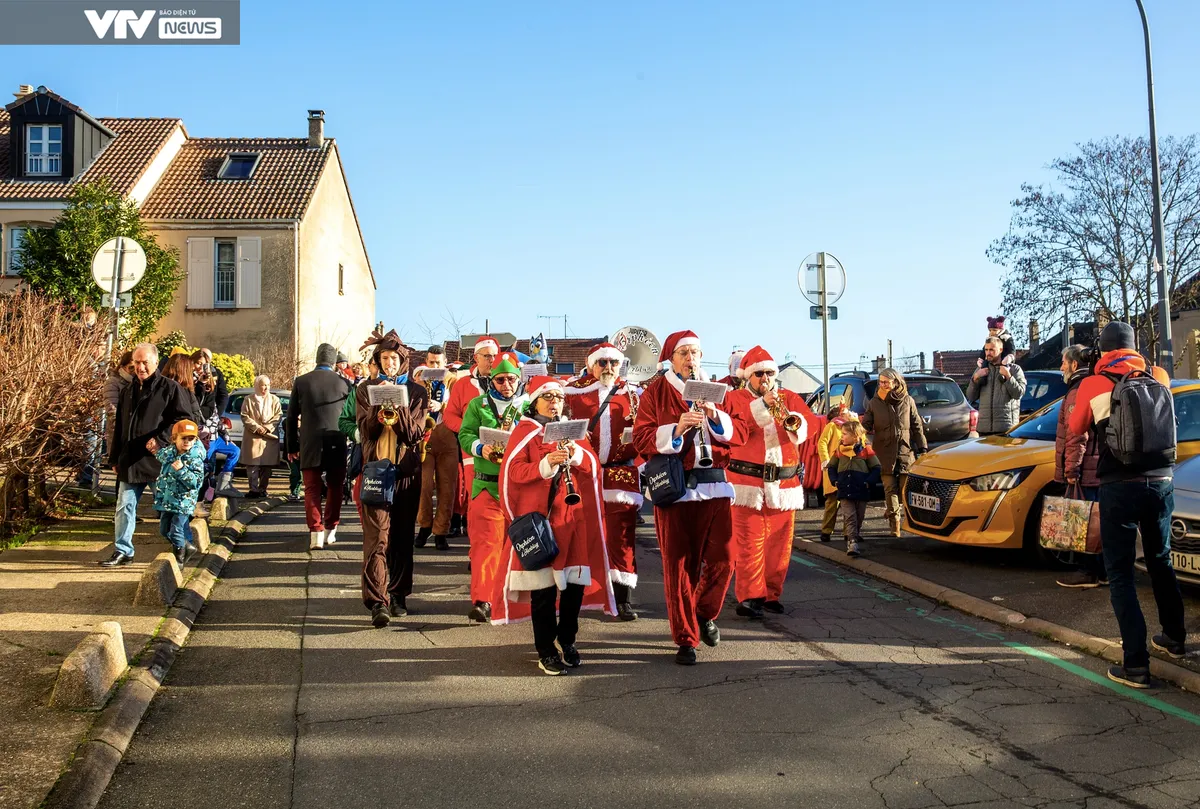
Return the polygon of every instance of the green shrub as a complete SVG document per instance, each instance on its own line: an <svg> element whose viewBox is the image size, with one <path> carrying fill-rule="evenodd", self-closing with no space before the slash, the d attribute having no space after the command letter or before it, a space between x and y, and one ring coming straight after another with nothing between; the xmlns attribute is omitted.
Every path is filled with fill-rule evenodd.
<svg viewBox="0 0 1200 809"><path fill-rule="evenodd" d="M240 388L247 388L252 387L255 376L255 368L251 361L241 354L232 355L219 353L214 353L212 357L212 364L224 374L227 386L230 391Z"/></svg>
<svg viewBox="0 0 1200 809"><path fill-rule="evenodd" d="M182 330L174 330L156 340L155 344L158 349L159 355L163 361L170 356L173 349L178 347L186 350L189 354L193 352L193 348L189 346L186 336Z"/></svg>

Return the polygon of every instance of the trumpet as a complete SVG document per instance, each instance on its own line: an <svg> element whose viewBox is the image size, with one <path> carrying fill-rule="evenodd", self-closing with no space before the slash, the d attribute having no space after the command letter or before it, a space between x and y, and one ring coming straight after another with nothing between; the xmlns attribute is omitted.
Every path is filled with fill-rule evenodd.
<svg viewBox="0 0 1200 809"><path fill-rule="evenodd" d="M399 414L397 410L390 405L381 405L379 413L380 419L385 426L393 426L398 422Z"/></svg>
<svg viewBox="0 0 1200 809"><path fill-rule="evenodd" d="M797 433L803 425L802 417L788 411L777 383L768 390L776 392L776 400L774 405L768 408L774 420L790 433Z"/></svg>
<svg viewBox="0 0 1200 809"><path fill-rule="evenodd" d="M575 488L569 467L569 460L561 465L560 469L560 473L565 479L566 494L564 500L565 504L570 505L576 505L582 500ZM570 452L571 441L564 439L558 442L557 449Z"/></svg>
<svg viewBox="0 0 1200 809"><path fill-rule="evenodd" d="M696 440L698 449L698 455L697 466L701 468L711 468L713 464L713 459L711 450L706 439L703 421L697 428L697 436ZM693 404L691 408L693 412L704 413L704 401L696 400ZM698 379L696 367L692 365L691 370L691 379Z"/></svg>

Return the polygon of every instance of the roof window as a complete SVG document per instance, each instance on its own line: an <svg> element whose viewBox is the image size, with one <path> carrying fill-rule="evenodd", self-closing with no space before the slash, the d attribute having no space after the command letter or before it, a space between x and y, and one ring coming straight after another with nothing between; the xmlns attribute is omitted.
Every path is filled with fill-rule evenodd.
<svg viewBox="0 0 1200 809"><path fill-rule="evenodd" d="M218 172L218 179L240 180L251 179L261 156L257 153L234 152L227 155Z"/></svg>

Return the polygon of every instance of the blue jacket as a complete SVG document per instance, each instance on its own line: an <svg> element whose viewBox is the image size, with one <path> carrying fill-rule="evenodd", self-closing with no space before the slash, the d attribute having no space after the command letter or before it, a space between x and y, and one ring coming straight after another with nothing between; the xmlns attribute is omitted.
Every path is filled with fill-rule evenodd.
<svg viewBox="0 0 1200 809"><path fill-rule="evenodd" d="M881 482L881 468L880 461L869 447L859 444L854 447L854 454L848 454L844 446L840 445L834 448L833 454L827 468L831 482L837 487L839 499L857 501L869 501L871 485Z"/></svg>
<svg viewBox="0 0 1200 809"><path fill-rule="evenodd" d="M201 442L196 440L189 451L181 456L173 444L159 449L155 456L161 465L160 473L155 483L154 506L157 511L191 515L195 508L204 474L205 451ZM171 466L178 457L184 463L178 471Z"/></svg>

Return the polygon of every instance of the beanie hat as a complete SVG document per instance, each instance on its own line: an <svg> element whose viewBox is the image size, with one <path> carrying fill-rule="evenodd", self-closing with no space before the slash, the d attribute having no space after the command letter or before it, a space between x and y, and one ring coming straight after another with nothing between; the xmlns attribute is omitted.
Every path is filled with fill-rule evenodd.
<svg viewBox="0 0 1200 809"><path fill-rule="evenodd" d="M336 363L338 353L336 347L327 343L321 343L317 349L316 354L316 364L332 366Z"/></svg>
<svg viewBox="0 0 1200 809"><path fill-rule="evenodd" d="M1005 324L1005 316L989 316L987 319L989 329L1003 329Z"/></svg>
<svg viewBox="0 0 1200 809"><path fill-rule="evenodd" d="M1134 329L1129 324L1122 321L1113 321L1106 325L1101 332L1099 339L1099 350L1104 353L1120 349L1135 349L1136 341Z"/></svg>
<svg viewBox="0 0 1200 809"><path fill-rule="evenodd" d="M336 360L335 364L345 363L349 362L348 358L342 351L338 351L336 356Z"/></svg>
<svg viewBox="0 0 1200 809"><path fill-rule="evenodd" d="M172 438L184 436L198 437L198 428L195 422L188 420L182 420L175 423L172 427L171 432Z"/></svg>
<svg viewBox="0 0 1200 809"><path fill-rule="evenodd" d="M700 341L697 335L693 331L687 330L671 333L663 343L659 358L659 362L665 362L670 361L675 351L680 348L693 345L700 346Z"/></svg>
<svg viewBox="0 0 1200 809"><path fill-rule="evenodd" d="M737 373L740 378L749 379L756 371L773 371L778 373L778 367L776 363L766 350L757 345L747 351L742 360Z"/></svg>
<svg viewBox="0 0 1200 809"><path fill-rule="evenodd" d="M549 392L557 392L561 395L565 395L565 390L562 381L552 376L539 376L531 377L527 384L526 391L531 401Z"/></svg>
<svg viewBox="0 0 1200 809"><path fill-rule="evenodd" d="M586 363L589 367L597 361L601 359L607 359L619 361L624 360L624 355L612 344L608 342L603 342L593 347L590 351L587 357Z"/></svg>

